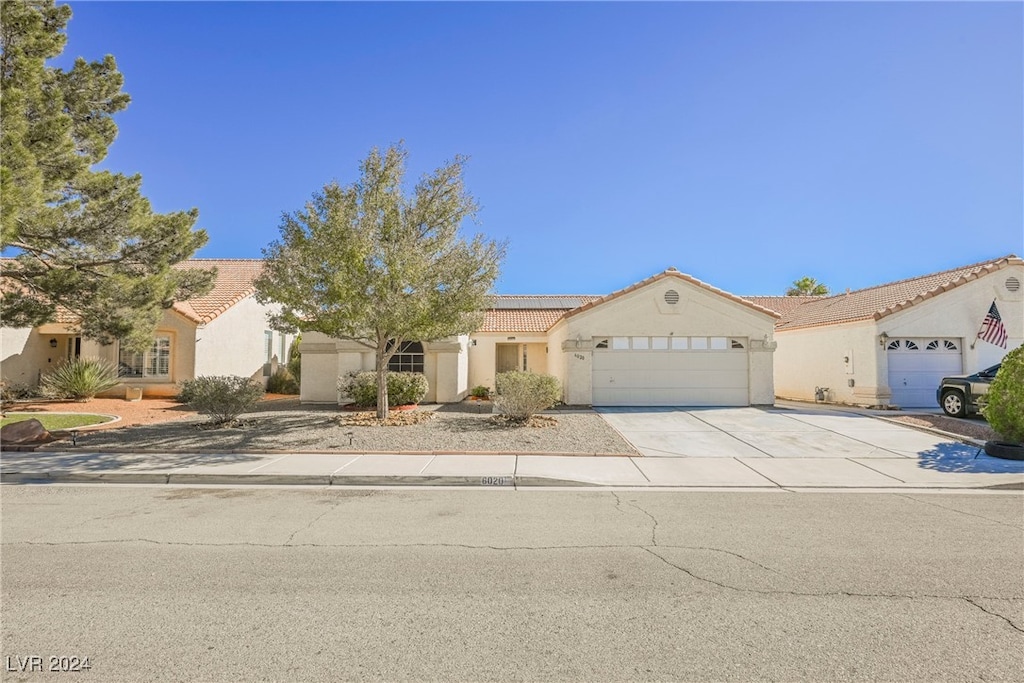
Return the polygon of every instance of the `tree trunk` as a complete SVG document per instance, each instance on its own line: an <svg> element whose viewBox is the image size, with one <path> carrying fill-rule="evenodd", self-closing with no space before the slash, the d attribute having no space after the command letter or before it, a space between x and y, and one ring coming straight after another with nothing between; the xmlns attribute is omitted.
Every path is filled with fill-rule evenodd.
<svg viewBox="0 0 1024 683"><path fill-rule="evenodd" d="M377 393L377 417L382 420L387 418L389 407L388 403L387 380L387 363L385 359L385 350L382 344L378 346L376 357Z"/></svg>

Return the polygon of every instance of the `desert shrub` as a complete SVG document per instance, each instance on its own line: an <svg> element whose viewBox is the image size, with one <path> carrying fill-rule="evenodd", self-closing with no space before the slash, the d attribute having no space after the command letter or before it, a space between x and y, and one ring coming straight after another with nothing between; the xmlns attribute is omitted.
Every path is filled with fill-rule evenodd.
<svg viewBox="0 0 1024 683"><path fill-rule="evenodd" d="M299 384L288 368L282 366L270 377L268 378L266 390L268 393L283 394L299 394Z"/></svg>
<svg viewBox="0 0 1024 683"><path fill-rule="evenodd" d="M429 387L426 377L422 373L406 372L387 372L386 377L388 392L388 402L390 406L396 406L416 404L423 400ZM361 372L352 372L338 379L338 389L342 394L348 396L359 407L369 408L377 405L377 374L371 370Z"/></svg>
<svg viewBox="0 0 1024 683"><path fill-rule="evenodd" d="M480 399L485 399L489 398L490 394L490 388L482 385L477 386L472 388L470 392L470 396Z"/></svg>
<svg viewBox="0 0 1024 683"><path fill-rule="evenodd" d="M1005 440L1013 442L1024 443L1024 347L1019 347L1009 353L1003 360L1000 368L990 387L982 408L982 412L992 428Z"/></svg>
<svg viewBox="0 0 1024 683"><path fill-rule="evenodd" d="M184 396L188 405L197 411L210 417L211 422L217 424L228 422L253 409L265 393L259 382L251 378L236 376L202 376L194 379L184 381L181 385L179 400Z"/></svg>
<svg viewBox="0 0 1024 683"><path fill-rule="evenodd" d="M72 399L78 401L88 401L99 393L116 387L120 382L116 367L107 361L94 358L76 358L63 363L52 372L42 377L40 385L41 392L47 397Z"/></svg>
<svg viewBox="0 0 1024 683"><path fill-rule="evenodd" d="M495 400L495 407L500 414L514 420L525 421L535 414L552 406L559 400L561 391L558 380L553 376L520 371L511 371L496 375L497 396Z"/></svg>
<svg viewBox="0 0 1024 683"><path fill-rule="evenodd" d="M5 380L0 380L0 398L5 403L35 398L39 397L39 390L32 386L22 383L16 383Z"/></svg>
<svg viewBox="0 0 1024 683"><path fill-rule="evenodd" d="M296 382L301 383L301 353L299 347L301 343L301 334L298 334L293 340L289 348L289 354L287 364L287 368Z"/></svg>

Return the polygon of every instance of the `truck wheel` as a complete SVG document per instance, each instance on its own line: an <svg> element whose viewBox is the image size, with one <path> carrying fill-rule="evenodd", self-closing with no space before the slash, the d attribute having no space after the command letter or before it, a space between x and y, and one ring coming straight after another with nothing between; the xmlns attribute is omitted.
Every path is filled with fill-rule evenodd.
<svg viewBox="0 0 1024 683"><path fill-rule="evenodd" d="M952 417L962 418L966 416L966 406L963 393L958 390L948 390L942 393L941 402L941 407L946 414Z"/></svg>

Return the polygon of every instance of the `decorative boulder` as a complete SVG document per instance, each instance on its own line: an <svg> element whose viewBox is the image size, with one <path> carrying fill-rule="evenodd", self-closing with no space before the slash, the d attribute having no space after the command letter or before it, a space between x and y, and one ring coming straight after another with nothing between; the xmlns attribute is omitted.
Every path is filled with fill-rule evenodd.
<svg viewBox="0 0 1024 683"><path fill-rule="evenodd" d="M8 424L0 428L0 443L7 445L14 445L43 443L52 440L52 437L39 420L34 418Z"/></svg>

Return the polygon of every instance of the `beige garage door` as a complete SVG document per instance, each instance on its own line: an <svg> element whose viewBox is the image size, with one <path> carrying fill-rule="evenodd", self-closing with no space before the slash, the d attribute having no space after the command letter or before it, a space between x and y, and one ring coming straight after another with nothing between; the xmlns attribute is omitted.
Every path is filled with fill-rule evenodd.
<svg viewBox="0 0 1024 683"><path fill-rule="evenodd" d="M723 337L610 337L596 340L593 357L592 386L592 404L597 406L749 406L747 340Z"/></svg>
<svg viewBox="0 0 1024 683"><path fill-rule="evenodd" d="M893 339L887 343L888 382L892 393L891 404L904 408L919 407L935 408L937 404L936 391L943 377L962 374L962 344L960 339L925 338Z"/></svg>

